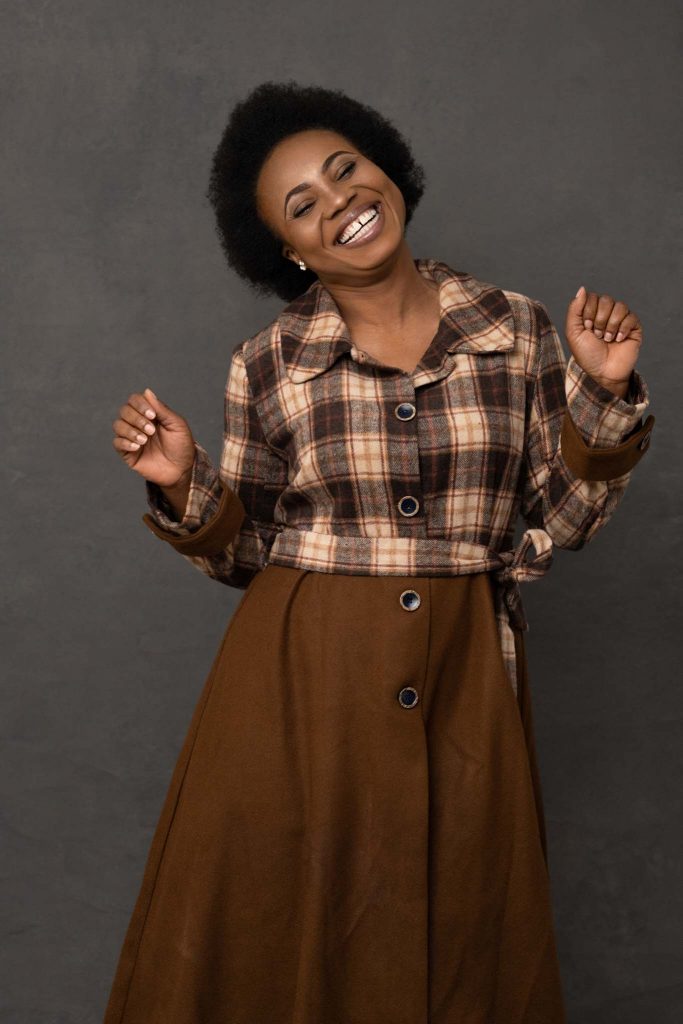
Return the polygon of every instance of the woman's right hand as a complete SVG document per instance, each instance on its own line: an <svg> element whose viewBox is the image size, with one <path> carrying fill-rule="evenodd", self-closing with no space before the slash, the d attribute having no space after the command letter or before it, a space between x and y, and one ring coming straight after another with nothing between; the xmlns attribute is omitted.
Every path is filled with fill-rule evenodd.
<svg viewBox="0 0 683 1024"><path fill-rule="evenodd" d="M147 480L165 488L173 488L189 480L193 465L195 452L193 435L186 420L162 402L150 389L146 388L142 393L132 393L119 410L119 417L113 421L114 438L113 445L130 468L134 470Z"/></svg>

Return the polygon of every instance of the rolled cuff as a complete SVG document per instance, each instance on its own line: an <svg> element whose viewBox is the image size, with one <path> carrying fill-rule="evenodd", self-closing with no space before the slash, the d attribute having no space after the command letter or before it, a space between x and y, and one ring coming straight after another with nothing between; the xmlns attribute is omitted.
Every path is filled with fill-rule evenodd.
<svg viewBox="0 0 683 1024"><path fill-rule="evenodd" d="M655 416L650 414L640 428L630 435L627 440L615 446L603 448L588 445L576 426L569 411L567 409L563 419L560 440L560 448L563 459L574 476L580 479L606 481L623 475L631 471L649 448L651 434L655 421Z"/></svg>
<svg viewBox="0 0 683 1024"><path fill-rule="evenodd" d="M187 535L202 525L202 513L213 491L215 492L218 475L207 452L200 443L195 441L195 456L192 468L188 497L183 516L178 521L175 511L168 502L161 487L155 483L145 480L146 495L150 513L153 519L159 526L175 533L179 536Z"/></svg>
<svg viewBox="0 0 683 1024"><path fill-rule="evenodd" d="M183 536L162 527L155 521L149 512L142 517L143 522L161 539L166 541L176 550L182 554L191 556L198 555L214 555L224 551L235 538L246 515L246 510L238 494L221 479L218 480L221 492L216 510L212 517L193 532Z"/></svg>
<svg viewBox="0 0 683 1024"><path fill-rule="evenodd" d="M633 368L626 397L620 398L589 375L571 355L566 369L565 386L567 405L577 432L588 447L607 448L618 446L641 429L643 416L649 405L650 398L647 383L642 375Z"/></svg>

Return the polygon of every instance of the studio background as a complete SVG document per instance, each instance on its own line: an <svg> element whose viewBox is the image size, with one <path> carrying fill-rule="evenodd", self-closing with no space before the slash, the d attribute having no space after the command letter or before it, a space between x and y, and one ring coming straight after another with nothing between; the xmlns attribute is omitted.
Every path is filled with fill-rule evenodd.
<svg viewBox="0 0 683 1024"><path fill-rule="evenodd" d="M497 0L403 3L179 3L27 2L0 10L3 130L2 291L4 454L2 760L0 764L3 893L0 1019L4 1024L98 1024L171 772L212 659L241 594L201 575L143 526L144 484L112 448L112 422L130 392L148 386L185 417L216 462L220 453L224 384L233 347L271 321L284 302L258 298L226 267L205 193L211 157L234 103L264 79L338 87L387 115L408 139L427 174L427 191L407 232L413 256L430 257L545 303L564 343L565 308L580 285L623 300L640 315L645 336L637 367L648 381L656 421L651 444L609 526L580 552L555 551L553 569L542 581L521 587L530 626L527 641L559 952L571 1024L674 1024L683 1006L681 838L681 549L680 380L681 253L680 12L674 0L510 5Z"/></svg>

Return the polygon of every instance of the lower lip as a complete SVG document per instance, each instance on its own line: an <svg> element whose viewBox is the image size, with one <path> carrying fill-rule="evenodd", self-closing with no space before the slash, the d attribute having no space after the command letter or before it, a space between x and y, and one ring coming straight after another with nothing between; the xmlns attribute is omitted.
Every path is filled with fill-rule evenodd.
<svg viewBox="0 0 683 1024"><path fill-rule="evenodd" d="M384 223L383 205L380 202L377 207L377 215L369 226L368 226L347 243L342 243L336 242L335 244L343 248L359 247L374 239L382 230Z"/></svg>

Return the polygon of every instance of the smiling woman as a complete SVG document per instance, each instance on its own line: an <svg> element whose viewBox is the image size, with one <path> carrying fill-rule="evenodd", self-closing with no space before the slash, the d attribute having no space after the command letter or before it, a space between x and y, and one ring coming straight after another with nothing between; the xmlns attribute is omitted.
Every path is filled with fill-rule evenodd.
<svg viewBox="0 0 683 1024"><path fill-rule="evenodd" d="M209 578L245 591L220 644L184 741L154 835L107 1005L105 1024L565 1024L554 929L542 795L536 760L519 582L541 577L551 564L552 546L580 549L609 521L649 440L653 418L639 422L649 400L647 386L633 365L640 338L638 320L625 305L581 290L569 305L566 331L574 352L602 372L594 379L573 356L568 366L544 304L431 258L412 258L405 231L423 191L423 174L397 130L378 113L336 91L266 83L235 108L214 157L209 191L227 261L253 288L288 299L275 319L233 348L224 391L224 431L220 465L216 468L184 419L147 389L131 394L114 423L114 447L145 480L149 529ZM516 549L511 542L520 516L528 527Z"/></svg>

